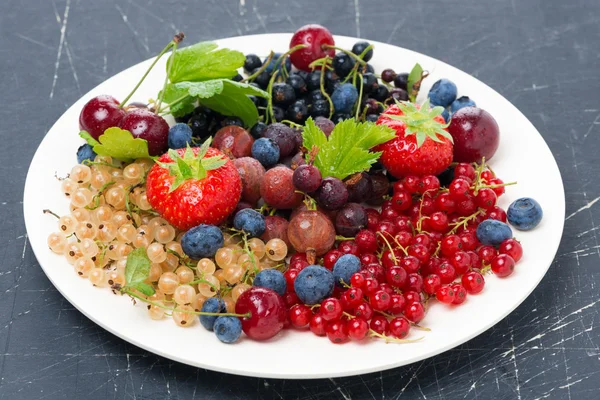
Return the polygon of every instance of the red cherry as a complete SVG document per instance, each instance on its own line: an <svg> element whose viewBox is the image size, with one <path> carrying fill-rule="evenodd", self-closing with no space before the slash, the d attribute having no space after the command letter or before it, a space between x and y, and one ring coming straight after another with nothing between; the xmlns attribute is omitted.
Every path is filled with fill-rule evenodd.
<svg viewBox="0 0 600 400"><path fill-rule="evenodd" d="M148 143L148 148L150 155L161 155L167 150L168 142L168 137L169 127L166 121L161 117L147 109L136 108L126 113L126 114L119 124L120 128L127 130L136 138L145 139Z"/></svg>
<svg viewBox="0 0 600 400"><path fill-rule="evenodd" d="M362 319L358 318L354 318L347 323L348 337L353 340L363 340L367 336L369 329L367 322Z"/></svg>
<svg viewBox="0 0 600 400"><path fill-rule="evenodd" d="M467 296L467 292L465 288L462 284L456 283L451 285L451 288L454 292L454 299L452 304L458 305L464 303L466 300Z"/></svg>
<svg viewBox="0 0 600 400"><path fill-rule="evenodd" d="M506 254L513 258L514 261L517 262L522 258L523 252L522 245L516 239L510 238L502 242L499 247L499 254Z"/></svg>
<svg viewBox="0 0 600 400"><path fill-rule="evenodd" d="M418 323L424 318L425 314L425 310L423 305L419 302L413 302L406 305L404 312L404 316L410 321L414 323Z"/></svg>
<svg viewBox="0 0 600 400"><path fill-rule="evenodd" d="M123 119L126 113L123 109L119 108L119 103L114 97L107 95L100 95L89 100L83 107L80 113L79 120L79 129L86 131L96 140L103 134L105 130L111 127L118 127Z"/></svg>
<svg viewBox="0 0 600 400"><path fill-rule="evenodd" d="M396 317L390 321L389 326L389 330L391 335L401 339L405 338L407 336L410 329L410 324L406 318L402 317Z"/></svg>
<svg viewBox="0 0 600 400"><path fill-rule="evenodd" d="M332 343L339 344L343 343L348 340L348 335L346 323L343 321L338 319L328 323L326 329L326 334L328 338Z"/></svg>
<svg viewBox="0 0 600 400"><path fill-rule="evenodd" d="M454 139L454 160L461 162L480 162L484 156L486 160L490 160L497 150L499 143L499 128L497 123L491 115L486 111L476 107L464 107L453 114L448 130Z"/></svg>
<svg viewBox="0 0 600 400"><path fill-rule="evenodd" d="M337 298L328 298L323 300L321 304L320 310L319 310L323 318L327 321L331 321L339 319L342 315L343 311L342 306L340 302Z"/></svg>
<svg viewBox="0 0 600 400"><path fill-rule="evenodd" d="M290 56L290 60L295 67L301 70L310 71L309 65L314 61L325 57L326 56L333 57L335 54L335 49L331 48L324 48L323 45L334 46L335 42L332 35L328 29L320 25L314 24L309 24L298 29L294 34L290 42L290 48L300 45L306 45L307 47L294 51Z"/></svg>
<svg viewBox="0 0 600 400"><path fill-rule="evenodd" d="M391 298L390 294L383 290L379 290L369 297L369 302L375 311L386 311L391 304Z"/></svg>
<svg viewBox="0 0 600 400"><path fill-rule="evenodd" d="M255 340L265 340L274 336L282 330L287 319L287 314L285 304L281 296L272 290L261 287L252 287L247 290L237 299L235 307L235 313L242 314L250 313L250 317L245 317L241 319L242 323L242 328L248 337Z"/></svg>
<svg viewBox="0 0 600 400"><path fill-rule="evenodd" d="M369 321L372 317L374 312L371 306L371 305L364 301L360 304L358 305L354 311L354 315L358 318L360 318L366 321Z"/></svg>
<svg viewBox="0 0 600 400"><path fill-rule="evenodd" d="M405 306L406 302L405 297L401 294L396 293L391 295L391 304L388 310L389 314L396 315L401 314Z"/></svg>
<svg viewBox="0 0 600 400"><path fill-rule="evenodd" d="M461 280L463 286L469 294L475 294L480 293L483 289L485 284L485 280L482 274L476 271L471 271L465 274L464 274Z"/></svg>
<svg viewBox="0 0 600 400"><path fill-rule="evenodd" d="M514 270L515 264L514 259L510 256L506 254L500 254L492 261L491 266L492 271L499 277L506 277L512 274Z"/></svg>
<svg viewBox="0 0 600 400"><path fill-rule="evenodd" d="M436 292L436 296L437 300L445 304L452 304L454 300L455 296L455 294L453 290L450 286L446 285L442 285Z"/></svg>
<svg viewBox="0 0 600 400"><path fill-rule="evenodd" d="M375 253L378 248L377 238L375 233L370 230L363 229L357 233L355 238L355 242L359 249L360 253Z"/></svg>
<svg viewBox="0 0 600 400"><path fill-rule="evenodd" d="M379 315L375 315L371 320L369 326L370 324L370 329L381 335L386 335L389 330L389 324L387 320L384 316Z"/></svg>
<svg viewBox="0 0 600 400"><path fill-rule="evenodd" d="M296 328L303 328L308 326L313 316L312 312L310 308L303 304L297 304L290 308L289 313L289 318L292 326Z"/></svg>
<svg viewBox="0 0 600 400"><path fill-rule="evenodd" d="M319 336L323 336L326 334L326 330L327 322L325 321L320 313L318 313L313 315L311 321L310 319L309 327L312 332L316 335Z"/></svg>

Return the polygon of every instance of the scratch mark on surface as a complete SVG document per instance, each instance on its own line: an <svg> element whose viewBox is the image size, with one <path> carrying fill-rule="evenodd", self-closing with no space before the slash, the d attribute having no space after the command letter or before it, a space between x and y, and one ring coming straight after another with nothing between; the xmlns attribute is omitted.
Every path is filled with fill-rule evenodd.
<svg viewBox="0 0 600 400"><path fill-rule="evenodd" d="M524 91L537 91L549 88L551 86L547 85L545 85L537 86L534 82L531 87L532 88L525 88L521 90Z"/></svg>
<svg viewBox="0 0 600 400"><path fill-rule="evenodd" d="M357 37L359 37L361 36L360 27L360 9L359 0L354 0L355 15L356 33Z"/></svg>
<svg viewBox="0 0 600 400"><path fill-rule="evenodd" d="M583 211L590 208L597 202L600 200L600 196L599 196L584 206L580 208L565 218L565 221L568 220L582 211Z"/></svg>
<svg viewBox="0 0 600 400"><path fill-rule="evenodd" d="M53 50L54 49L50 46L41 42L19 33L15 33L15 37L16 36L27 41L45 48Z"/></svg>
<svg viewBox="0 0 600 400"><path fill-rule="evenodd" d="M25 257L26 250L28 242L28 236L29 235L25 234L25 238L22 252L22 256L21 259L24 259Z"/></svg>
<svg viewBox="0 0 600 400"><path fill-rule="evenodd" d="M121 15L121 17L123 21L133 34L142 47L149 53L150 52L148 44L141 40L140 37L139 33L136 31L128 20L128 17L121 9L117 3L115 7Z"/></svg>
<svg viewBox="0 0 600 400"><path fill-rule="evenodd" d="M516 360L516 355L514 343L514 337L512 333L511 334L511 348L512 354L511 359L513 362L515 374L516 384L517 397L519 400L521 399L521 395L519 379L518 368Z"/></svg>
<svg viewBox="0 0 600 400"><path fill-rule="evenodd" d="M256 5L253 5L253 12L257 18L260 24L266 33L268 31L267 27L263 18L258 11Z"/></svg>
<svg viewBox="0 0 600 400"><path fill-rule="evenodd" d="M70 47L66 41L65 49L70 66L73 76L74 79L79 92L81 93L81 89L79 81L76 70L75 69L73 61L71 54Z"/></svg>
<svg viewBox="0 0 600 400"><path fill-rule="evenodd" d="M65 42L67 22L68 22L68 16L70 8L70 0L67 0L65 7L65 9L62 20L62 24L60 30L60 37L56 60L55 65L55 70L51 90L49 97L51 100L53 97L55 88L58 76L58 69L59 69L63 46Z"/></svg>
<svg viewBox="0 0 600 400"><path fill-rule="evenodd" d="M584 134L583 139L586 139L587 137L592 131L595 125L600 125L600 114L598 114L591 125L590 126L586 133Z"/></svg>
<svg viewBox="0 0 600 400"><path fill-rule="evenodd" d="M342 391L341 387L331 378L328 379L333 383L333 384L337 386L336 389L336 390L340 392L340 393L343 397L346 400L351 400L351 397Z"/></svg>
<svg viewBox="0 0 600 400"><path fill-rule="evenodd" d="M597 226L582 232L577 235L577 237L581 237L587 234L600 228L600 226Z"/></svg>

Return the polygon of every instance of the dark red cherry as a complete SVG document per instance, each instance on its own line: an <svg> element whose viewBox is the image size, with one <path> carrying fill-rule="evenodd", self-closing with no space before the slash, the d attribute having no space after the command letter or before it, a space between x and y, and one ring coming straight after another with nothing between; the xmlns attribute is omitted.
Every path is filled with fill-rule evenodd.
<svg viewBox="0 0 600 400"><path fill-rule="evenodd" d="M114 97L107 95L101 95L93 98L84 105L80 113L79 120L79 128L87 132L97 140L104 132L107 128L119 126L126 113L123 109L119 108L119 103Z"/></svg>
<svg viewBox="0 0 600 400"><path fill-rule="evenodd" d="M134 137L144 139L148 142L149 153L154 156L161 155L167 150L168 144L168 137L169 127L166 121L161 117L146 109L142 109L136 108L126 113L119 126L123 129L128 130Z"/></svg>
<svg viewBox="0 0 600 400"><path fill-rule="evenodd" d="M285 304L283 299L273 290L261 287L252 287L241 295L236 302L235 309L236 313L241 314L250 313L250 317L242 318L242 328L245 334L252 339L257 340L266 340L274 336L282 330L287 318L287 313Z"/></svg>

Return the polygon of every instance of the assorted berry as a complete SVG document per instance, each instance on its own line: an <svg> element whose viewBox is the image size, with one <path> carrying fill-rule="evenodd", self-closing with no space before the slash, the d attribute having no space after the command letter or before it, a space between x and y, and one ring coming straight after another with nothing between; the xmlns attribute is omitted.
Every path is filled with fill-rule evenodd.
<svg viewBox="0 0 600 400"><path fill-rule="evenodd" d="M78 275L97 285L146 303L151 319L171 318L179 327L193 326L197 320L223 343L235 343L244 335L253 340L269 340L284 329L306 330L337 344L374 337L397 343L413 342L406 338L424 321L432 301L455 307L482 291L491 272L500 277L509 277L524 254L511 229L530 230L539 225L543 212L538 202L527 197L514 201L506 212L497 204L507 185L487 166L499 144L499 128L493 117L446 79L436 81L421 106L414 101L427 72L417 64L410 73L385 69L378 75L368 63L375 54L372 44L360 40L350 49L338 48L331 33L320 25L308 25L295 32L288 51L263 57L222 49L214 53L197 50L207 43L176 50L184 35L178 34L159 56L172 49L165 87L150 104L127 103L133 92L122 103L107 94L93 98L82 108L79 124L86 143L77 150L77 164L59 186L70 202L71 214L58 217L58 230L47 237L51 251L63 255ZM220 68L201 72L185 63L194 57L219 57L222 51L229 56L215 61ZM178 122L170 128L162 116L171 113Z"/></svg>

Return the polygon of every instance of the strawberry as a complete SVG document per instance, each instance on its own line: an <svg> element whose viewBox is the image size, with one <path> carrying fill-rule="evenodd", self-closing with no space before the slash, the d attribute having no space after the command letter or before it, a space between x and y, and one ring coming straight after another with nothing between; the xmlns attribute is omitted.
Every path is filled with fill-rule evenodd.
<svg viewBox="0 0 600 400"><path fill-rule="evenodd" d="M378 146L375 150L383 152L380 160L389 173L395 177L400 178L411 175L421 176L428 175L438 175L451 165L453 157L453 143L452 136L446 131L447 125L441 115L443 108L439 107L429 108L428 100L421 106L406 102L400 102L390 107L380 116L375 124L388 126L396 131L396 138Z"/></svg>
<svg viewBox="0 0 600 400"><path fill-rule="evenodd" d="M232 161L215 148L210 148L210 139L199 148L191 148L175 150L170 150L159 158L148 174L146 183L148 200L153 209L174 226L181 230L186 230L201 224L207 224L218 225L225 221L234 210L240 199L242 187L240 176Z"/></svg>

